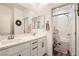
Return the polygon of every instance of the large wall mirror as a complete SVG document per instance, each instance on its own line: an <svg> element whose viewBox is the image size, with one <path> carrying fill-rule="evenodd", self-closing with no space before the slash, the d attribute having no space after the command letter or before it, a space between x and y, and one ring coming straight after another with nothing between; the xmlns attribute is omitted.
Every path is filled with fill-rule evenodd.
<svg viewBox="0 0 79 59"><path fill-rule="evenodd" d="M30 22L32 19L32 21L29 25L29 19L28 21L29 17L26 17L24 11L24 9L20 8L19 7L21 6L17 7L13 7L9 6L2 4L4 5L0 5L0 34L3 35L14 34L12 35L17 34L22 34L30 32L32 32L30 31L34 29L39 30L44 30L45 28L45 16L39 16L33 17L31 20L30 18Z"/></svg>
<svg viewBox="0 0 79 59"><path fill-rule="evenodd" d="M8 7L3 6L5 5L0 5L0 33L1 35L5 35L12 34L12 28L11 30L12 25L11 21L12 22L11 18L12 20L12 14L10 13L12 13L10 8Z"/></svg>
<svg viewBox="0 0 79 59"><path fill-rule="evenodd" d="M44 32L45 28L45 16L38 16L33 18L32 19L32 32L39 33Z"/></svg>
<svg viewBox="0 0 79 59"><path fill-rule="evenodd" d="M0 4L0 35L8 35L13 34L11 35L18 34L22 34L27 33L28 21L28 17L26 17L24 11L26 9L21 8L20 6L16 7L17 5L16 6L12 6L12 7L4 4Z"/></svg>
<svg viewBox="0 0 79 59"><path fill-rule="evenodd" d="M38 16L33 18L32 19L32 32L35 33L41 33L45 31L45 16Z"/></svg>
<svg viewBox="0 0 79 59"><path fill-rule="evenodd" d="M32 29L44 29L45 27L45 16L40 16L32 18Z"/></svg>

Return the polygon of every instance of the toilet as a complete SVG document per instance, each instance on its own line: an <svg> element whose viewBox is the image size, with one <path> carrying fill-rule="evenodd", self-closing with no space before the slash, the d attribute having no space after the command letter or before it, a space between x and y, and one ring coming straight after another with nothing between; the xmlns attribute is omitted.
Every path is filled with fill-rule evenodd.
<svg viewBox="0 0 79 59"><path fill-rule="evenodd" d="M69 43L69 39L60 38L62 39L60 40L55 43L54 50L57 54L57 56L65 56L70 55L69 52L69 45L70 47Z"/></svg>

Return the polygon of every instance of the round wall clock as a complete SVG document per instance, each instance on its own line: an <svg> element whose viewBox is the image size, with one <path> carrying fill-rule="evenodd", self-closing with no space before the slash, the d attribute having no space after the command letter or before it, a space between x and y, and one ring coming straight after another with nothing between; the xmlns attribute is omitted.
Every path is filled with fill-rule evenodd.
<svg viewBox="0 0 79 59"><path fill-rule="evenodd" d="M21 20L16 20L16 24L17 26L21 26L22 23Z"/></svg>

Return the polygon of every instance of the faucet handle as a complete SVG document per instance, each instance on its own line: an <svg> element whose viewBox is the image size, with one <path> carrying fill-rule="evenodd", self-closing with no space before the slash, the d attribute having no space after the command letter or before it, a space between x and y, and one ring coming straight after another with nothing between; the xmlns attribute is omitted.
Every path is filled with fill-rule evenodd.
<svg viewBox="0 0 79 59"><path fill-rule="evenodd" d="M9 41L10 39L14 39L14 34L13 36L12 34L8 36Z"/></svg>
<svg viewBox="0 0 79 59"><path fill-rule="evenodd" d="M11 38L10 34L8 37L9 41Z"/></svg>
<svg viewBox="0 0 79 59"><path fill-rule="evenodd" d="M14 35L11 35L11 39L14 39Z"/></svg>
<svg viewBox="0 0 79 59"><path fill-rule="evenodd" d="M12 35L12 39L14 39L14 35Z"/></svg>

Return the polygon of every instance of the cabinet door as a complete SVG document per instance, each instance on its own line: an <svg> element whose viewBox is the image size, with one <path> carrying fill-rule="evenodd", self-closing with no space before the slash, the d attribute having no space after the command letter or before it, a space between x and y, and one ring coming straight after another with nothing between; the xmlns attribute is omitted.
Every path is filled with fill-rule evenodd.
<svg viewBox="0 0 79 59"><path fill-rule="evenodd" d="M0 56L30 56L30 42L26 42L28 43L24 43L13 47L7 48L9 49L1 50L0 52Z"/></svg>
<svg viewBox="0 0 79 59"><path fill-rule="evenodd" d="M25 48L22 52L21 50L21 55L24 56L30 56L30 48Z"/></svg>
<svg viewBox="0 0 79 59"><path fill-rule="evenodd" d="M38 46L36 45L32 47L31 48L31 56L37 56L37 50Z"/></svg>
<svg viewBox="0 0 79 59"><path fill-rule="evenodd" d="M17 46L12 47L8 48L9 52L8 50L9 56L18 56L15 54L19 51L18 50Z"/></svg>
<svg viewBox="0 0 79 59"><path fill-rule="evenodd" d="M43 56L46 52L47 47L46 43L47 45L46 40L46 38L41 38L39 39L38 40L38 54L39 56Z"/></svg>
<svg viewBox="0 0 79 59"><path fill-rule="evenodd" d="M46 38L44 36L42 43L42 49L43 53L42 51L43 55L46 53L47 53L47 45Z"/></svg>
<svg viewBox="0 0 79 59"><path fill-rule="evenodd" d="M27 43L26 42L24 46L21 47L25 47L21 52L22 56L30 56L30 42Z"/></svg>
<svg viewBox="0 0 79 59"><path fill-rule="evenodd" d="M14 47L9 48L9 56L30 56L30 43L28 42L26 43L25 43L18 45Z"/></svg>
<svg viewBox="0 0 79 59"><path fill-rule="evenodd" d="M0 56L8 56L8 50L1 50L0 52Z"/></svg>
<svg viewBox="0 0 79 59"><path fill-rule="evenodd" d="M18 49L17 56L30 56L30 42L26 42L28 43L24 43L18 46Z"/></svg>
<svg viewBox="0 0 79 59"><path fill-rule="evenodd" d="M42 51L43 53L42 48L42 39L38 39L38 56L42 56L43 55Z"/></svg>

